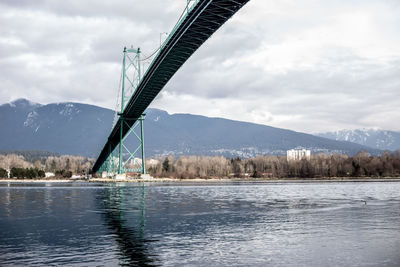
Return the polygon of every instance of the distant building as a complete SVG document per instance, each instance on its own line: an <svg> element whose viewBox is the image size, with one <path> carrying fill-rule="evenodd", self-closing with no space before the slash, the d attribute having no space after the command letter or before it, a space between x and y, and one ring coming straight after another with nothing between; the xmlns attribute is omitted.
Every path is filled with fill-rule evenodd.
<svg viewBox="0 0 400 267"><path fill-rule="evenodd" d="M55 175L55 174L51 172L45 172L45 177L47 178L56 176Z"/></svg>
<svg viewBox="0 0 400 267"><path fill-rule="evenodd" d="M156 166L159 162L159 160L153 159L147 159L146 162L147 166Z"/></svg>
<svg viewBox="0 0 400 267"><path fill-rule="evenodd" d="M302 149L290 149L292 150L287 150L287 159L288 161L295 160L300 160L304 159L309 160L311 159L311 152L310 150Z"/></svg>

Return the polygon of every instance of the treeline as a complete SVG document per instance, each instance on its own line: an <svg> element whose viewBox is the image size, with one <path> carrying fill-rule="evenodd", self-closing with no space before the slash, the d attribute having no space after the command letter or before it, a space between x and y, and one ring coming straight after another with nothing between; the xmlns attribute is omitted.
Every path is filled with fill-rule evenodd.
<svg viewBox="0 0 400 267"><path fill-rule="evenodd" d="M12 178L23 179L27 179L44 178L46 175L44 170L42 170L35 168L20 168L12 167L10 171L9 176ZM54 173L56 177L69 178L73 175L71 171L62 170L58 170ZM6 169L0 168L0 178L8 178L8 173Z"/></svg>
<svg viewBox="0 0 400 267"><path fill-rule="evenodd" d="M13 167L10 171L10 177L20 178L29 178L27 179L41 178L45 177L45 172L36 168L17 168ZM5 178L4 175L3 178Z"/></svg>
<svg viewBox="0 0 400 267"><path fill-rule="evenodd" d="M9 154L5 155L0 154L0 177L4 178L8 175L6 169L10 172L10 177L22 178L23 175L26 178L31 178L31 176L35 176L34 178L44 177L44 172L52 172L58 177L71 177L73 173L81 174L84 175L89 173L94 162L94 159L80 156L69 156L71 155L55 156L51 155L46 157L39 153L36 155L40 155L40 159L37 157L32 157L31 160L27 160L23 155ZM36 176L35 170L38 172ZM17 170L14 173L13 170Z"/></svg>
<svg viewBox="0 0 400 267"><path fill-rule="evenodd" d="M186 179L197 178L233 177L242 178L250 177L255 178L320 178L343 177L400 177L400 150L392 154L387 152L380 156L372 156L363 151L352 157L346 155L338 154L331 155L321 154L313 155L310 160L288 161L285 156L260 156L255 158L245 159L235 158L230 160L223 157L209 157L199 156L181 157L176 159L172 156L160 159L154 164L148 164L148 172L155 177L166 177Z"/></svg>
<svg viewBox="0 0 400 267"><path fill-rule="evenodd" d="M186 179L200 178L223 177L229 176L232 170L232 165L229 159L219 156L212 157L200 156L195 156L181 157L177 159L171 156L170 156L163 159L159 159L156 164L147 164L148 168L148 172L155 177L168 177Z"/></svg>
<svg viewBox="0 0 400 267"><path fill-rule="evenodd" d="M46 157L55 156L61 156L57 153L49 152L50 151L31 150L15 150L11 151L0 151L0 155L12 155L23 156L26 161L30 162L34 162L38 160L42 160L48 158Z"/></svg>
<svg viewBox="0 0 400 267"><path fill-rule="evenodd" d="M67 172L77 173L82 174L87 174L90 172L93 165L95 161L93 158L89 158L81 156L74 156L65 155L61 156L53 156L47 157L44 162L40 162L42 167L43 168L50 171L55 172L58 170L63 170ZM38 162L33 163L38 165Z"/></svg>
<svg viewBox="0 0 400 267"><path fill-rule="evenodd" d="M372 156L363 151L352 157L340 154L327 155L323 154L313 155L310 160L288 161L285 156L260 156L255 158L243 159L239 158L229 159L219 156L212 157L200 156L191 156L175 158L171 156L163 158L146 160L147 171L154 177L166 177L186 179L201 178L272 178L319 178L342 177L400 177L400 150L393 153L387 152L380 156ZM10 177L25 178L39 178L44 177L45 172L52 172L58 177L68 178L74 173L85 175L89 173L94 163L94 159L80 156L52 156L37 158L32 162L27 160L21 155L12 154L0 155L0 178L8 177L7 169L10 173Z"/></svg>

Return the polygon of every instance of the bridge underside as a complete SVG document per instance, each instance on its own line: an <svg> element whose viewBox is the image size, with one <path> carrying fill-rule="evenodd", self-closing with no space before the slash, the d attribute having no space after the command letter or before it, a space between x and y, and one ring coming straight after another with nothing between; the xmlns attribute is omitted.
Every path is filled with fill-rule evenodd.
<svg viewBox="0 0 400 267"><path fill-rule="evenodd" d="M244 5L250 0L200 0L190 11L182 21L176 27L151 64L141 80L135 92L127 104L122 115L122 116L129 125L133 125L176 72L203 43ZM93 168L93 172L97 172L109 155L119 143L120 139L120 126L121 117L113 129ZM129 130L126 126L122 132L124 137Z"/></svg>

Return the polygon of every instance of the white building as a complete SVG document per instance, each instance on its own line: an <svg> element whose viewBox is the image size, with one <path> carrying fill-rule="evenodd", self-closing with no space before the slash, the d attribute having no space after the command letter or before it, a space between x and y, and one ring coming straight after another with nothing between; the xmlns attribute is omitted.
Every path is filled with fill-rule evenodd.
<svg viewBox="0 0 400 267"><path fill-rule="evenodd" d="M159 160L155 159L150 159L152 158L146 160L146 165L149 166L156 166L159 162Z"/></svg>
<svg viewBox="0 0 400 267"><path fill-rule="evenodd" d="M311 152L310 150L302 149L290 149L292 150L287 150L287 159L288 161L293 160L300 160L304 159L309 160L311 159Z"/></svg>
<svg viewBox="0 0 400 267"><path fill-rule="evenodd" d="M45 172L45 177L47 178L56 176L55 175L55 174L51 172Z"/></svg>

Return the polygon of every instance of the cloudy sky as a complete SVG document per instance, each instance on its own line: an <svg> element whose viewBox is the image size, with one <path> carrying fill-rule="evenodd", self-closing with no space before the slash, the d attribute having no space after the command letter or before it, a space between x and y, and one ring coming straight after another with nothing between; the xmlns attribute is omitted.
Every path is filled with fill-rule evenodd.
<svg viewBox="0 0 400 267"><path fill-rule="evenodd" d="M253 122L310 133L342 129L367 128L375 127L400 131L400 0L252 0L195 53L170 81L151 106L173 113L188 113ZM121 68L123 46L140 46L144 54L150 54L159 44L160 33L170 31L185 6L186 0L68 0L0 0L0 104L20 98L26 98L43 104L70 101L88 103L110 108L115 107Z"/></svg>

